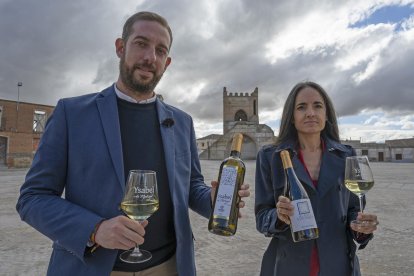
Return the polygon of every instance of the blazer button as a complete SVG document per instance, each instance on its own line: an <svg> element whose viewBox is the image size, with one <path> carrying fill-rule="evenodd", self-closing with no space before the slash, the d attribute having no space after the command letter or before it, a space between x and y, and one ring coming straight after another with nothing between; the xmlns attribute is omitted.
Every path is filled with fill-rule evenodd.
<svg viewBox="0 0 414 276"><path fill-rule="evenodd" d="M342 216L342 221L345 223L347 220L347 216L343 215L345 216Z"/></svg>
<svg viewBox="0 0 414 276"><path fill-rule="evenodd" d="M342 189L342 185L340 183L338 186L338 190L341 191Z"/></svg>

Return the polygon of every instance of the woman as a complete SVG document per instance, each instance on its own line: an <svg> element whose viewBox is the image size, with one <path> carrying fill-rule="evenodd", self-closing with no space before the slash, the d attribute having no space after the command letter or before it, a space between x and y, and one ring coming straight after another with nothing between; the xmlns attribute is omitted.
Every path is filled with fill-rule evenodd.
<svg viewBox="0 0 414 276"><path fill-rule="evenodd" d="M360 275L359 263L355 253L356 247L354 241L360 244L359 249L364 248L372 237L378 223L376 215L359 212L359 202L357 197L344 187L344 179L345 157L355 155L355 151L349 146L340 144L336 114L330 98L321 86L313 82L300 82L292 89L285 103L278 138L276 144L264 147L258 154L256 170L255 206L256 224L258 231L273 238L263 257L261 275L321 275ZM284 148L290 151L295 172L309 195L319 230L319 239L294 243L289 228L290 221L289 216L293 215L293 207L288 198L283 195L285 179L280 153ZM350 226L350 221L355 220L366 221L366 226L362 227Z"/></svg>

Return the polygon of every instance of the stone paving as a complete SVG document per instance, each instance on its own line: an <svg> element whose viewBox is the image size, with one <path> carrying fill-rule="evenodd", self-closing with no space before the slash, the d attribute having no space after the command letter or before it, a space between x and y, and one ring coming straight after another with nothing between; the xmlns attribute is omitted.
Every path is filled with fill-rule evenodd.
<svg viewBox="0 0 414 276"><path fill-rule="evenodd" d="M414 211L414 163L372 163L375 179L375 186L367 195L368 203L366 208L367 212L376 213L379 217L380 224L375 237L364 250L358 251L363 275L414 275L414 219L412 215ZM268 243L269 239L258 233L255 228L254 207L254 179L255 161L246 161L247 172L245 181L251 184L252 196L246 200L246 206L242 212L244 216L239 220L238 231L234 237L222 237L209 233L207 229L208 220L191 212L191 219L195 240L197 272L200 276L215 275L229 276L234 275L258 275L262 255ZM15 205L19 189L27 170L0 170L0 275L45 275L51 250L51 241L21 221L15 210ZM202 161L202 169L207 183L216 178L220 162L216 161Z"/></svg>

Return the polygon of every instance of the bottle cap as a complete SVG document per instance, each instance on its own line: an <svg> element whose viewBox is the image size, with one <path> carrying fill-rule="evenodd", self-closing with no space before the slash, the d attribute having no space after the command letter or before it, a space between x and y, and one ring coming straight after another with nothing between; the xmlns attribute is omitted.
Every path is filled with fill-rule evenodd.
<svg viewBox="0 0 414 276"><path fill-rule="evenodd" d="M232 151L236 151L241 152L241 148L243 141L243 134L239 133L235 133L233 137L232 145L231 149Z"/></svg>
<svg viewBox="0 0 414 276"><path fill-rule="evenodd" d="M290 157L289 151L286 150L282 150L280 153L281 158L282 160L283 166L285 169L290 168L292 167L292 163Z"/></svg>

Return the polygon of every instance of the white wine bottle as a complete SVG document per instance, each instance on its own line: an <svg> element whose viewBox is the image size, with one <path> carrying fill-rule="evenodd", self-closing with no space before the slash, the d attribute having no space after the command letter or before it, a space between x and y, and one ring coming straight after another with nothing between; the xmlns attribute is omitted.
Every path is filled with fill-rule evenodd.
<svg viewBox="0 0 414 276"><path fill-rule="evenodd" d="M315 219L310 200L306 191L297 177L292 165L292 164L288 150L283 150L280 154L285 172L287 186L284 190L288 191L288 195L294 207L294 214L290 218L290 225L293 241L296 242L304 241L318 238L319 232Z"/></svg>
<svg viewBox="0 0 414 276"><path fill-rule="evenodd" d="M238 191L243 183L245 174L245 163L240 159L242 142L243 142L243 135L240 133L236 133L233 137L233 139L230 156L221 162L218 181L219 182L213 203L213 211L209 219L208 230L213 233L224 236L231 236L235 234L237 229L238 215L239 210L238 205L240 198Z"/></svg>

